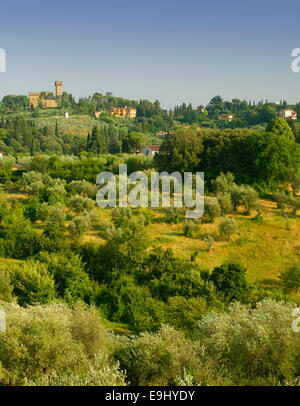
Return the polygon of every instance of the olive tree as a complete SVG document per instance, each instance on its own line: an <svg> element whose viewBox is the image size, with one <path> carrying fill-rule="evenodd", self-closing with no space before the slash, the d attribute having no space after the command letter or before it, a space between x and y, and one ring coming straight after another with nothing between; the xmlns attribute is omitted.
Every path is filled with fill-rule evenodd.
<svg viewBox="0 0 300 406"><path fill-rule="evenodd" d="M225 218L221 220L219 226L219 231L222 237L226 237L227 240L230 240L230 237L237 232L238 227L235 220L231 218Z"/></svg>

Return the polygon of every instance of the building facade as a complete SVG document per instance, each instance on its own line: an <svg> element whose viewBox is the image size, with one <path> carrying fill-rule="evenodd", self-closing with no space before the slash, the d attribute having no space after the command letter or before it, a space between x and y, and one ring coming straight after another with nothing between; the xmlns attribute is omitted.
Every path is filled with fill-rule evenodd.
<svg viewBox="0 0 300 406"><path fill-rule="evenodd" d="M111 116L114 117L122 117L135 118L136 116L137 111L136 108L128 107L126 106L121 108L115 107L111 107L109 110Z"/></svg>
<svg viewBox="0 0 300 406"><path fill-rule="evenodd" d="M142 153L147 156L153 156L158 153L159 153L160 147L159 145L149 145L147 146L146 146L141 149L141 153Z"/></svg>
<svg viewBox="0 0 300 406"><path fill-rule="evenodd" d="M61 97L62 95L62 88L63 82L61 81L56 81L55 83L56 93L56 97Z"/></svg>
<svg viewBox="0 0 300 406"><path fill-rule="evenodd" d="M43 107L46 108L54 108L58 107L58 101L53 98L53 94L52 96L50 96L51 92L30 92L29 95L29 107L37 108L40 102L41 102ZM56 81L55 84L56 93L56 97L61 97L62 95L62 82L60 81Z"/></svg>
<svg viewBox="0 0 300 406"><path fill-rule="evenodd" d="M286 108L288 109L281 110L279 113L279 117L283 118L284 119L288 119L297 120L297 112L290 108Z"/></svg>
<svg viewBox="0 0 300 406"><path fill-rule="evenodd" d="M231 122L232 121L234 117L233 114L220 114L218 118L220 120L225 120L229 122Z"/></svg>

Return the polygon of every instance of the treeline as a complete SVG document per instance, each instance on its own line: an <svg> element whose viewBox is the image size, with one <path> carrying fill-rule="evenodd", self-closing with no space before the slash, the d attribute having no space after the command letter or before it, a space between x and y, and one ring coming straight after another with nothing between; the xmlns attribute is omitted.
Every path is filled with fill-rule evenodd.
<svg viewBox="0 0 300 406"><path fill-rule="evenodd" d="M160 171L171 171L190 172L203 171L208 182L215 178L221 172L229 172L233 173L237 182L254 185L261 191L275 189L282 183L286 183L291 180L291 174L299 172L300 162L300 146L295 140L294 134L285 120L276 117L268 126L265 132L246 130L180 130L171 135L163 143L158 154L154 158L155 164Z"/></svg>
<svg viewBox="0 0 300 406"><path fill-rule="evenodd" d="M97 175L102 172L109 171L118 174L119 170L119 164L127 164L128 168L128 173L139 170L147 170L153 166L153 161L151 157L147 157L142 154L135 156L124 154L122 156L116 155L107 155L97 156L92 154L91 156L83 155L81 157L53 155L51 156L43 155L39 154L32 157L24 157L19 159L18 161L22 167L26 170L38 172L49 175L53 178L59 178L65 181L70 182L74 180L80 181L84 179L94 184L95 184Z"/></svg>
<svg viewBox="0 0 300 406"><path fill-rule="evenodd" d="M215 128L244 128L254 126L267 124L273 119L277 117L279 112L285 108L291 107L297 112L299 117L300 111L300 102L292 106L288 106L287 102L283 100L278 104L276 103L265 101L253 102L244 100L234 99L231 101L225 101L218 95L211 99L207 106L198 106L195 110L192 105L184 103L180 106L176 106L170 113L174 118L184 124L197 124L208 127ZM233 117L230 121L227 119L220 119L220 115L233 115Z"/></svg>
<svg viewBox="0 0 300 406"><path fill-rule="evenodd" d="M252 126L263 125L268 123L277 116L280 111L285 108L293 108L300 118L300 101L294 105L288 105L287 101L283 100L278 103L260 100L259 102L242 100L236 98L229 101L224 100L220 95L214 96L206 106L201 105L196 108L193 107L191 103L184 103L169 110L161 108L159 100L152 102L148 100L133 100L114 96L110 91L105 94L97 92L88 97L81 97L77 103L72 95L64 92L62 98L57 100L59 107L72 109L73 113L78 114L89 114L93 115L95 111L99 111L108 112L111 107L122 107L129 106L137 109L137 116L135 123L140 130L149 131L167 131L174 127L175 123L190 124L196 124L214 128L244 128ZM20 112L28 109L28 97L23 95L6 95L0 103L0 110L4 114L8 111ZM232 120L220 119L220 115L230 115L234 115Z"/></svg>
<svg viewBox="0 0 300 406"><path fill-rule="evenodd" d="M86 149L86 137L74 135L66 135L60 136L58 130L57 124L53 130L46 126L42 128L37 127L34 120L18 118L11 120L2 120L0 123L0 149L4 151L5 153L14 155L20 153L33 155L42 152L52 154L50 153L67 154L79 154Z"/></svg>
<svg viewBox="0 0 300 406"><path fill-rule="evenodd" d="M35 121L28 119L17 118L12 120L2 120L0 123L0 149L7 154L21 154L19 153L34 155L42 152L49 154L70 154L79 155L85 151L97 154L105 154L110 153L115 154L123 152L133 152L146 144L146 137L143 133L143 127L133 123L127 126L122 126L112 120L103 120L98 123L87 136L60 134L60 130L57 122L54 128L46 126L42 128L37 127Z"/></svg>

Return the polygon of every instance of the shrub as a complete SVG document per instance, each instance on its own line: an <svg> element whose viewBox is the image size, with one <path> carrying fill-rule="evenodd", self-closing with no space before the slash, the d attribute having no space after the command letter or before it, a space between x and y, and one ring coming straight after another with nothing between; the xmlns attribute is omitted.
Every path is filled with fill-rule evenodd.
<svg viewBox="0 0 300 406"><path fill-rule="evenodd" d="M36 196L31 196L26 203L24 210L24 214L26 218L31 219L29 220L33 222L36 221L38 219L37 214L38 211L40 207L40 202L38 197Z"/></svg>
<svg viewBox="0 0 300 406"><path fill-rule="evenodd" d="M77 305L73 309L61 304L53 304L46 306L37 306L22 308L16 305L3 304L7 317L7 328L5 334L0 335L0 358L1 364L0 385L62 385L66 384L73 385L124 385L124 375L120 373L115 362L111 362L108 351L109 337L103 326L101 318L97 310Z"/></svg>
<svg viewBox="0 0 300 406"><path fill-rule="evenodd" d="M293 215L296 215L298 210L300 210L300 197L296 197L294 196L289 198L287 203L291 209Z"/></svg>
<svg viewBox="0 0 300 406"><path fill-rule="evenodd" d="M145 226L149 225L150 224L151 224L153 213L151 209L147 208L141 208L139 211L140 214L144 217L145 221Z"/></svg>
<svg viewBox="0 0 300 406"><path fill-rule="evenodd" d="M231 194L229 193L223 193L218 195L218 202L220 206L221 210L221 214L223 215L231 213L233 209L233 207L231 199Z"/></svg>
<svg viewBox="0 0 300 406"><path fill-rule="evenodd" d="M204 235L203 239L208 245L208 251L210 251L214 244L214 240L212 236L208 235Z"/></svg>
<svg viewBox="0 0 300 406"><path fill-rule="evenodd" d="M226 237L228 241L232 235L236 233L238 227L234 219L229 218L225 218L221 220L219 226L219 230L222 237Z"/></svg>
<svg viewBox="0 0 300 406"><path fill-rule="evenodd" d="M167 301L169 297L176 296L182 296L187 298L199 296L205 296L210 298L214 295L213 284L205 281L201 278L199 268L195 263L175 257L173 251L169 249L165 250L158 248L151 251L149 255L146 256L142 265L138 276L140 281L141 281L149 287L153 296L158 299L163 301Z"/></svg>
<svg viewBox="0 0 300 406"><path fill-rule="evenodd" d="M242 203L242 190L239 186L235 185L233 185L231 192L231 198L233 206L233 210L236 211L238 206L240 206Z"/></svg>
<svg viewBox="0 0 300 406"><path fill-rule="evenodd" d="M40 247L39 238L34 230L32 229L30 221L24 218L22 209L17 204L14 207L10 206L10 210L4 213L4 215L0 225L0 255L3 257L8 257L18 259L23 259L36 254Z"/></svg>
<svg viewBox="0 0 300 406"><path fill-rule="evenodd" d="M211 185L212 183L212 188L216 195L222 194L226 194L230 193L231 189L234 184L234 176L232 173L228 172L227 174L222 173L214 180L212 180Z"/></svg>
<svg viewBox="0 0 300 406"><path fill-rule="evenodd" d="M213 198L214 199L205 199L204 215L203 218L204 221L213 222L215 218L220 217L221 213L221 208L219 203L217 199Z"/></svg>
<svg viewBox="0 0 300 406"><path fill-rule="evenodd" d="M66 219L65 207L63 204L59 203L55 206L51 207L48 220L51 222L56 223L62 226L64 225L65 217Z"/></svg>
<svg viewBox="0 0 300 406"><path fill-rule="evenodd" d="M226 376L231 376L231 385L282 385L287 381L295 379L300 374L300 365L299 361L300 351L300 335L294 333L291 327L292 319L292 312L296 305L292 303L284 303L269 299L258 303L254 309L249 305L233 304L229 307L229 311L221 314L215 313L204 315L199 326L199 331L195 338L199 340L206 350L206 354L218 365L219 372L223 370Z"/></svg>
<svg viewBox="0 0 300 406"><path fill-rule="evenodd" d="M70 182L67 187L68 191L73 195L78 194L82 196L88 197L92 199L95 199L98 188L97 185L95 185L91 183L84 180L75 181L75 180L71 182Z"/></svg>
<svg viewBox="0 0 300 406"><path fill-rule="evenodd" d="M44 229L41 238L41 244L42 250L50 252L57 252L67 250L69 247L69 241L65 237L65 228L61 225L57 223L53 223L49 222Z"/></svg>
<svg viewBox="0 0 300 406"><path fill-rule="evenodd" d="M119 208L115 207L111 212L111 218L113 223L116 228L123 228L128 225L132 217L132 212L130 208Z"/></svg>
<svg viewBox="0 0 300 406"><path fill-rule="evenodd" d="M126 374L119 370L119 363L117 362L113 363L105 353L99 352L95 358L85 370L79 372L70 370L65 371L58 374L56 371L46 375L39 377L34 380L25 379L25 385L28 386L125 386Z"/></svg>
<svg viewBox="0 0 300 406"><path fill-rule="evenodd" d="M172 208L168 210L166 220L168 223L175 224L179 224L183 219L184 214L184 210L180 208Z"/></svg>
<svg viewBox="0 0 300 406"><path fill-rule="evenodd" d="M55 285L55 289L57 296L65 300L70 303L72 303L80 299L90 302L92 293L91 283L88 276L78 255L71 254L68 256L64 254L50 253L42 252L35 257L45 266L46 266L49 273L53 277Z"/></svg>
<svg viewBox="0 0 300 406"><path fill-rule="evenodd" d="M254 209L256 206L256 200L258 199L258 195L256 191L251 187L247 185L243 185L241 188L241 202L245 209L247 213L250 213L251 209Z"/></svg>
<svg viewBox="0 0 300 406"><path fill-rule="evenodd" d="M80 216L76 216L68 226L71 236L75 236L76 238L80 237L80 236L91 228L91 224L90 217L89 215L84 215Z"/></svg>
<svg viewBox="0 0 300 406"><path fill-rule="evenodd" d="M55 296L54 281L52 277L48 272L46 267L42 264L31 261L20 263L15 263L7 265L6 268L10 276L12 286L14 295L16 296L19 304L23 306L30 305L37 303L45 304L54 300Z"/></svg>
<svg viewBox="0 0 300 406"><path fill-rule="evenodd" d="M201 297L187 299L183 297L178 296L168 298L167 307L167 317L168 323L175 327L176 329L183 330L185 333L190 334L198 327L198 324L203 314L207 311L207 307L205 298Z"/></svg>
<svg viewBox="0 0 300 406"><path fill-rule="evenodd" d="M12 294L13 290L13 285L12 287L10 276L8 271L4 269L3 269L1 270L0 271L0 301L11 302L12 302L13 298Z"/></svg>
<svg viewBox="0 0 300 406"><path fill-rule="evenodd" d="M293 290L297 292L300 287L300 267L295 265L289 268L280 274L280 278L283 283L285 288L289 290Z"/></svg>
<svg viewBox="0 0 300 406"><path fill-rule="evenodd" d="M261 224L265 221L264 220L263 216L259 213L257 214L256 215L256 216L251 219L252 221L256 223Z"/></svg>
<svg viewBox="0 0 300 406"><path fill-rule="evenodd" d="M195 235L199 230L199 225L194 222L190 220L186 220L184 224L184 235L189 238L193 238Z"/></svg>
<svg viewBox="0 0 300 406"><path fill-rule="evenodd" d="M177 377L182 375L184 369L197 375L197 369L202 369L199 367L200 361L197 355L196 347L192 342L188 341L184 338L183 334L168 326L163 326L157 334L143 333L138 337L120 339L119 344L115 351L115 357L120 363L120 368L126 371L131 385L175 385Z"/></svg>
<svg viewBox="0 0 300 406"><path fill-rule="evenodd" d="M226 263L218 267L213 270L210 278L214 284L218 292L222 294L226 300L230 301L237 300L241 301L246 300L249 294L249 288L245 278L246 270L245 268L238 264L232 263Z"/></svg>
<svg viewBox="0 0 300 406"><path fill-rule="evenodd" d="M95 205L95 201L94 201L89 198L81 196L78 196L71 198L70 202L69 207L77 213L77 214L82 213L85 211L90 211Z"/></svg>
<svg viewBox="0 0 300 406"><path fill-rule="evenodd" d="M48 221L50 216L51 208L51 207L48 203L44 202L43 202L37 210L36 213L36 217L44 222Z"/></svg>
<svg viewBox="0 0 300 406"><path fill-rule="evenodd" d="M251 209L255 208L256 206L256 200L258 199L258 195L256 191L251 187L247 185L244 185L240 186L234 185L231 191L231 197L233 205L234 210L237 210L237 206L243 205L247 213L250 213Z"/></svg>
<svg viewBox="0 0 300 406"><path fill-rule="evenodd" d="M286 206L284 205L286 204L288 199L287 195L283 192L277 192L273 194L273 200L277 203L277 207L278 209L282 209Z"/></svg>

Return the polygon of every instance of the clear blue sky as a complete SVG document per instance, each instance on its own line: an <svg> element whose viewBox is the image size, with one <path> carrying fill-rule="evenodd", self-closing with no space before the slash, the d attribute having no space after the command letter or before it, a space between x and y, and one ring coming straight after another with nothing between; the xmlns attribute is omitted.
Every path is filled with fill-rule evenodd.
<svg viewBox="0 0 300 406"><path fill-rule="evenodd" d="M275 0L230 0L226 1L180 0L128 0L111 0L59 1L44 2L40 1L8 1L0 6L0 48L5 48L7 55L7 73L0 73L0 99L6 94L26 94L30 91L54 90L54 80L64 81L64 89L77 97L90 95L97 91L104 93L111 90L114 95L136 99L147 98L154 101L157 97L165 108L184 102L190 102L194 105L205 104L214 96L219 94L226 99L238 98L252 100L266 99L276 101L283 98L292 103L300 100L300 75L291 71L291 49L300 47L300 0L281 1Z"/></svg>

